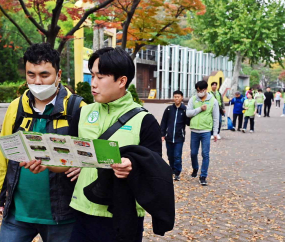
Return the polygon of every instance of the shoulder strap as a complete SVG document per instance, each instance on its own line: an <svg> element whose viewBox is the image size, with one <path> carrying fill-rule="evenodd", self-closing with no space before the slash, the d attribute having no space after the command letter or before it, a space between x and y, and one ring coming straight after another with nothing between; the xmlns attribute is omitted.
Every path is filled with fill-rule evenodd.
<svg viewBox="0 0 285 242"><path fill-rule="evenodd" d="M22 95L19 99L18 110L17 108L17 113L14 125L13 131L12 131L13 133L17 132L19 128L22 123L23 119L23 112L22 99Z"/></svg>
<svg viewBox="0 0 285 242"><path fill-rule="evenodd" d="M80 104L83 99L82 97L76 94L72 94L69 98L67 106L67 116L69 117L73 117L80 106Z"/></svg>
<svg viewBox="0 0 285 242"><path fill-rule="evenodd" d="M115 123L104 132L98 139L102 139L107 140L118 130L137 114L143 111L145 112L149 112L144 108L142 107L138 107L129 111L120 117L116 123Z"/></svg>

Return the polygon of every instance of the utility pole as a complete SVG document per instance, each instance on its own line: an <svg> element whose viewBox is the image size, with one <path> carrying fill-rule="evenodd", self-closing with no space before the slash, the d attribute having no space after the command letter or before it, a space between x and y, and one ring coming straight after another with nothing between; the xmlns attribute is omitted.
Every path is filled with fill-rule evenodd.
<svg viewBox="0 0 285 242"><path fill-rule="evenodd" d="M69 42L68 40L66 44L67 52L67 80L69 86L70 84L70 53Z"/></svg>

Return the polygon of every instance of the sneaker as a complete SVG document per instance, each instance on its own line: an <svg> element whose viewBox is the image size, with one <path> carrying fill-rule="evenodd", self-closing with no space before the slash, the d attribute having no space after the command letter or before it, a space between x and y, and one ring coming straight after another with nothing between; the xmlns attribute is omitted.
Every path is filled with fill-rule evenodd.
<svg viewBox="0 0 285 242"><path fill-rule="evenodd" d="M230 130L232 131L236 131L235 127L234 127Z"/></svg>
<svg viewBox="0 0 285 242"><path fill-rule="evenodd" d="M219 140L221 140L221 137L218 133L217 138Z"/></svg>
<svg viewBox="0 0 285 242"><path fill-rule="evenodd" d="M284 117L285 115L285 114L282 114L281 117Z"/></svg>
<svg viewBox="0 0 285 242"><path fill-rule="evenodd" d="M191 175L193 178L197 177L198 169L193 169L193 171Z"/></svg>
<svg viewBox="0 0 285 242"><path fill-rule="evenodd" d="M250 129L250 133L253 133L255 131L251 130Z"/></svg>
<svg viewBox="0 0 285 242"><path fill-rule="evenodd" d="M203 186L207 186L207 184L206 177L202 177L202 175L199 179L200 184Z"/></svg>
<svg viewBox="0 0 285 242"><path fill-rule="evenodd" d="M278 108L277 106L276 108Z"/></svg>
<svg viewBox="0 0 285 242"><path fill-rule="evenodd" d="M214 138L213 134L211 137L211 140L215 139Z"/></svg>
<svg viewBox="0 0 285 242"><path fill-rule="evenodd" d="M175 175L174 180L176 181L180 181L180 176L179 175Z"/></svg>
<svg viewBox="0 0 285 242"><path fill-rule="evenodd" d="M244 134L246 131L245 129L241 129L241 130Z"/></svg>
<svg viewBox="0 0 285 242"><path fill-rule="evenodd" d="M258 117L261 117L261 115L258 115Z"/></svg>
<svg viewBox="0 0 285 242"><path fill-rule="evenodd" d="M242 130L240 129L236 130L240 132Z"/></svg>

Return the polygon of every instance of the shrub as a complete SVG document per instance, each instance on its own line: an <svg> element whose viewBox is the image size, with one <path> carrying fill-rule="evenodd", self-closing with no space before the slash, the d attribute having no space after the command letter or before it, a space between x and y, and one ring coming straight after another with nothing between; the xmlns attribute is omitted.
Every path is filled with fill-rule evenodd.
<svg viewBox="0 0 285 242"><path fill-rule="evenodd" d="M137 104L143 105L143 104L142 100L140 100L137 93L136 88L134 85L135 84L131 84L128 89L128 90L132 95L134 102L139 103Z"/></svg>
<svg viewBox="0 0 285 242"><path fill-rule="evenodd" d="M1 85L0 88L0 103L9 103L18 97L17 94L18 87L14 86L5 86Z"/></svg>
<svg viewBox="0 0 285 242"><path fill-rule="evenodd" d="M79 82L77 85L76 92L77 90L77 94L84 98L84 101L88 104L92 103L94 102L94 98L92 94L91 93L91 87L89 83L87 82Z"/></svg>

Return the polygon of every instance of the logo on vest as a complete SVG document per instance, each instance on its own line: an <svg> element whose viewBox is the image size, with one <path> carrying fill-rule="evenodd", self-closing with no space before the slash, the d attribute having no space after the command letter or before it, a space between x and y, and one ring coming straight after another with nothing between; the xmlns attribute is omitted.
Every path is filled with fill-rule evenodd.
<svg viewBox="0 0 285 242"><path fill-rule="evenodd" d="M88 122L90 123L94 123L98 120L99 116L99 112L97 111L93 111L93 112L89 114L88 118Z"/></svg>
<svg viewBox="0 0 285 242"><path fill-rule="evenodd" d="M108 144L112 147L116 147L118 145L114 142L111 142Z"/></svg>

